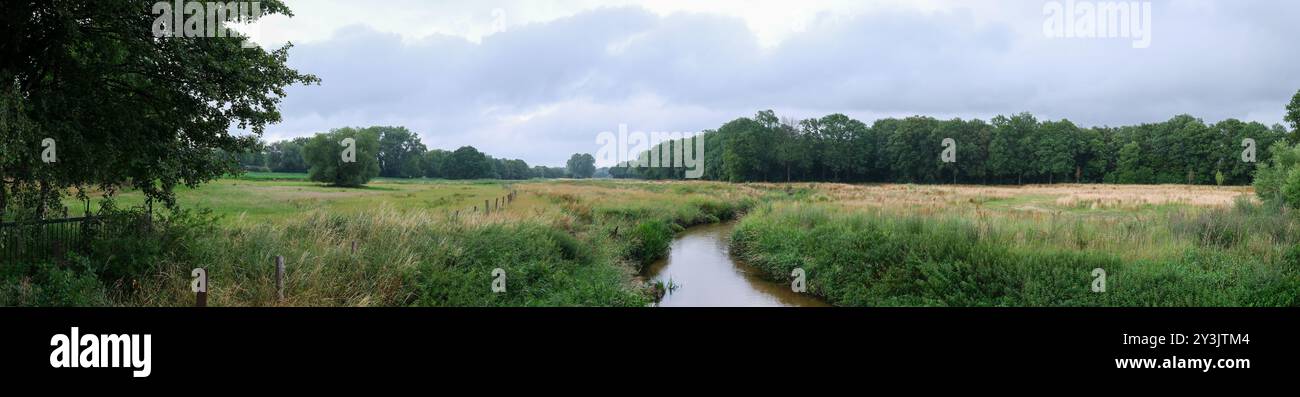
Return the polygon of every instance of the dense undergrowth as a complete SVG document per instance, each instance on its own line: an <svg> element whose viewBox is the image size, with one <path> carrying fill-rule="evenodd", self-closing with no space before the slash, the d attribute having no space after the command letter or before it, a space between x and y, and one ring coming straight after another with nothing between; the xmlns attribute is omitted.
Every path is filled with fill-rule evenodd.
<svg viewBox="0 0 1300 397"><path fill-rule="evenodd" d="M760 206L737 225L732 238L733 252L774 279L787 280L795 268L805 269L809 291L836 305L855 306L1300 306L1300 249L1296 245L1296 217L1243 201L1231 208L1206 210L1191 214L1176 212L1159 222L1143 221L1139 234L1166 228L1171 237L1162 242L1172 254L1163 257L1130 259L1120 252L1084 248L1068 242L1078 239L1123 239L1129 230L1100 230L1087 224L1041 230L989 220L901 215L878 211L845 213L831 204L795 203ZM1100 274L1096 269L1105 273L1105 292L1093 292Z"/></svg>

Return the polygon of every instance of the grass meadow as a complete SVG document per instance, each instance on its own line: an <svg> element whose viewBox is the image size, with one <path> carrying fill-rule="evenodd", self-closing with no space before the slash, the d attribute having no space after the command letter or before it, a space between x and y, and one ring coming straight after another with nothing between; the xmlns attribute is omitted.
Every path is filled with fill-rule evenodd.
<svg viewBox="0 0 1300 397"><path fill-rule="evenodd" d="M158 216L155 234L142 239L123 236L103 242L107 254L67 258L65 265L37 264L0 274L0 305L183 306L193 304L190 270L205 267L209 278L209 304L215 306L647 306L656 289L639 276L643 267L664 256L675 234L694 225L739 220L731 240L734 256L765 271L769 279L787 284L794 269L805 269L810 293L840 306L1296 306L1300 295L1300 223L1294 213L1260 204L1249 187L1062 185L1016 187L816 184L749 184L591 180L478 181L378 180L356 190L323 186L293 174L253 173L178 191L183 212ZM286 300L276 299L273 261L277 255L286 258ZM484 214L483 203L514 191L518 197L506 207ZM506 271L506 293L494 293L491 287L497 267ZM138 204L141 196L127 191L117 199L119 208ZM1106 272L1105 292L1094 292L1097 268Z"/></svg>

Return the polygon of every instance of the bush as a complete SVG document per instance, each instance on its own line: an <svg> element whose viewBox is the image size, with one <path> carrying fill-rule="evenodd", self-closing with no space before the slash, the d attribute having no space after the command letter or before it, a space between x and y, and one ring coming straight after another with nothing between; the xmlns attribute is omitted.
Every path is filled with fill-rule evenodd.
<svg viewBox="0 0 1300 397"><path fill-rule="evenodd" d="M1257 194L1262 200L1279 202L1291 208L1300 209L1300 144L1294 145L1288 145L1282 142L1277 142L1269 148L1272 154L1270 163L1260 164L1256 171L1254 185Z"/></svg>
<svg viewBox="0 0 1300 397"><path fill-rule="evenodd" d="M324 134L318 134L307 142L303 149L303 157L309 168L308 172L310 180L345 187L356 187L364 185L379 174L380 169L378 161L379 139L378 133L370 129L340 128ZM344 162L342 157L344 146L340 143L349 138L355 139L355 162Z"/></svg>
<svg viewBox="0 0 1300 397"><path fill-rule="evenodd" d="M0 306L39 306L72 307L105 306L109 304L106 289L100 281L88 268L89 261L85 258L73 256L67 268L48 262L33 264L8 264L0 268Z"/></svg>
<svg viewBox="0 0 1300 397"><path fill-rule="evenodd" d="M1300 209L1300 167L1293 167L1287 174L1281 187L1280 195L1282 202L1286 204L1289 208L1296 209Z"/></svg>
<svg viewBox="0 0 1300 397"><path fill-rule="evenodd" d="M151 222L142 208L117 209L112 201L106 201L98 214L98 219L85 256L73 254L56 261L24 262L0 265L0 306L102 306L111 304L106 291L114 291L114 297L130 298L140 284L149 282L167 263L193 263L197 243L213 230L214 218L209 211L178 210L160 213Z"/></svg>
<svg viewBox="0 0 1300 397"><path fill-rule="evenodd" d="M668 222L661 220L647 220L639 223L628 236L632 239L630 251L628 256L642 268L665 256L669 249L674 233Z"/></svg>
<svg viewBox="0 0 1300 397"><path fill-rule="evenodd" d="M493 225L455 230L447 235L446 245L461 248L451 253L429 253L421 260L411 293L415 296L414 304L424 306L500 306L644 305L644 297L625 289L622 276L612 264L604 264L581 242L566 233L539 224L523 223L514 225ZM491 288L496 267L505 271L505 292L495 293Z"/></svg>
<svg viewBox="0 0 1300 397"><path fill-rule="evenodd" d="M111 284L121 282L128 287L134 284L126 281L139 278L154 273L164 261L187 262L193 258L192 250L199 239L215 230L216 217L208 210L197 211L185 209L161 212L151 220L143 209L117 209L108 203L99 213L101 233L93 238L88 259L89 268L99 279Z"/></svg>

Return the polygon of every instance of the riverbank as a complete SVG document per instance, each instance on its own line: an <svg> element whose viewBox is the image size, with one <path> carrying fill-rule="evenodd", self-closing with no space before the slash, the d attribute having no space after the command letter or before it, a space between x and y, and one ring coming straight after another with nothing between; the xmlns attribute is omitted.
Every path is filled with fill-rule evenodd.
<svg viewBox="0 0 1300 397"><path fill-rule="evenodd" d="M886 211L847 211L835 204L807 203L782 203L760 206L738 224L733 234L732 252L776 279L787 279L796 268L807 274L809 292L841 306L1300 306L1300 251L1289 231L1296 230L1295 221L1242 200L1232 208L1215 208L1134 219L1113 224L1079 219L1026 223L1004 218L903 214ZM1144 252L1135 251L1151 244L1157 248Z"/></svg>

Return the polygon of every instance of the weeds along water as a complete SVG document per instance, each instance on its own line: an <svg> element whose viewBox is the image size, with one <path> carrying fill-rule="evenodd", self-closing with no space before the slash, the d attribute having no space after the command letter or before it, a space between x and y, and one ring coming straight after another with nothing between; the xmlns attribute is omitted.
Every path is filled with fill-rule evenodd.
<svg viewBox="0 0 1300 397"><path fill-rule="evenodd" d="M935 215L901 214L883 210L846 213L831 203L783 203L761 206L741 221L733 235L733 252L774 277L782 277L798 267L808 274L810 291L836 305L869 306L1292 306L1300 304L1300 252L1295 246L1296 219L1288 213L1280 217L1247 200L1228 208L1189 209L1132 218L1026 222L1016 217ZM1095 269L1104 269L1107 283L1103 292L1094 290Z"/></svg>

